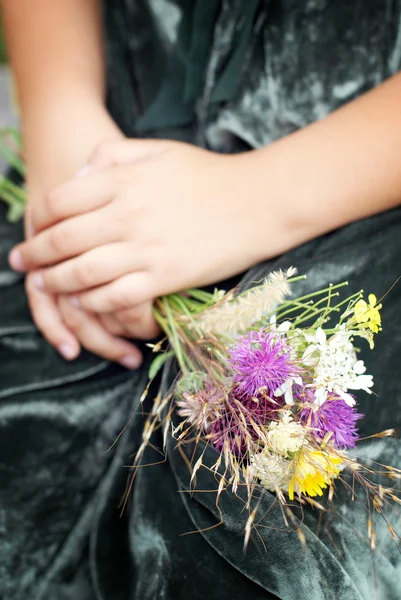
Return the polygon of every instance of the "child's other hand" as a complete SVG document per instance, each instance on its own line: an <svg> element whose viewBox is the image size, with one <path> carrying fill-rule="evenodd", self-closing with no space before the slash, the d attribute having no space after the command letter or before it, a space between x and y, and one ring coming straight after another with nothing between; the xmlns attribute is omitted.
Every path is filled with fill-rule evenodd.
<svg viewBox="0 0 401 600"><path fill-rule="evenodd" d="M65 117L62 123L57 124L55 119L45 127L38 118L25 123L25 156L28 178L27 184L28 198L25 222L26 238L32 239L34 231L32 214L43 220L49 219L45 200L49 190L72 177L83 165L101 140L110 139L122 139L122 135L106 113L97 114L91 110L91 117L87 116L82 123L82 127L78 127L79 115L74 115L74 128ZM125 336L126 328L114 326L112 332L97 316L73 306L65 296L38 289L34 282L34 274L28 272L25 285L31 312L36 325L43 335L66 359L71 360L79 355L81 346L104 358L119 362L130 368L138 366L141 360L141 355L135 346L120 338ZM110 318L108 322L114 325L114 320ZM77 126L80 130L78 136Z"/></svg>

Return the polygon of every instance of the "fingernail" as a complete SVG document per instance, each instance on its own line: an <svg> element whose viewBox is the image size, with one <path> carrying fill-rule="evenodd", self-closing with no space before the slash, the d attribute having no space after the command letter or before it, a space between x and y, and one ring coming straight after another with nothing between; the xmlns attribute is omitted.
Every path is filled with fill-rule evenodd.
<svg viewBox="0 0 401 600"><path fill-rule="evenodd" d="M65 359L70 360L76 358L76 352L75 348L71 345L67 343L62 343L58 348L59 352L62 354Z"/></svg>
<svg viewBox="0 0 401 600"><path fill-rule="evenodd" d="M142 360L140 357L133 355L129 355L125 357L120 361L122 365L128 369L138 369L142 362Z"/></svg>
<svg viewBox="0 0 401 600"><path fill-rule="evenodd" d="M15 249L10 253L9 258L9 263L12 269L16 270L17 271L24 271L25 269L21 254L20 254L19 250Z"/></svg>
<svg viewBox="0 0 401 600"><path fill-rule="evenodd" d="M43 290L45 286L44 284L44 280L43 276L39 273L37 273L33 275L32 280L35 286L36 287L41 290Z"/></svg>
<svg viewBox="0 0 401 600"><path fill-rule="evenodd" d="M90 165L86 165L76 173L76 178L81 178L86 176L89 172L91 168Z"/></svg>
<svg viewBox="0 0 401 600"><path fill-rule="evenodd" d="M78 297L76 296L70 296L69 299L70 303L75 307L80 307L80 302Z"/></svg>
<svg viewBox="0 0 401 600"><path fill-rule="evenodd" d="M29 234L32 238L35 235L36 231L33 225L31 223L28 228Z"/></svg>

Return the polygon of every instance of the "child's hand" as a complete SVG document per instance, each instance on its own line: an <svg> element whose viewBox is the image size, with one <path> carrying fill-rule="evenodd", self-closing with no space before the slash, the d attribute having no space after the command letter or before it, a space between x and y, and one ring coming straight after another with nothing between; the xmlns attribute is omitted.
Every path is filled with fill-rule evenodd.
<svg viewBox="0 0 401 600"><path fill-rule="evenodd" d="M92 111L90 119L88 115L82 124L78 138L75 127L69 129L64 118L64 129L59 130L54 118L50 128L51 136L46 134L47 130L41 126L40 120L36 119L25 123L25 158L27 163L28 183L28 202L25 221L26 239L32 238L34 227L32 221L32 213L45 221L48 217L45 199L49 190L57 184L73 177L77 170L82 167L101 139L113 139L123 137L106 113L97 115ZM35 286L33 273L28 273L26 279L26 291L33 318L38 328L46 339L68 360L76 358L79 354L81 345L94 353L132 368L139 365L141 358L139 351L132 344L120 338L126 335L126 328L114 326L112 331L94 315L73 306L65 296L52 294ZM118 323L117 319L109 318L111 324Z"/></svg>
<svg viewBox="0 0 401 600"><path fill-rule="evenodd" d="M32 240L18 246L11 252L10 263L17 270L42 269L34 275L38 288L54 293L74 294L81 307L96 313L108 313L148 302L161 295L190 287L216 282L244 270L260 260L260 244L255 233L255 217L247 174L244 170L243 156L223 156L180 143L161 141L123 141L103 145L94 156L86 176L68 182L48 196L48 219L33 217L37 228L47 228Z"/></svg>

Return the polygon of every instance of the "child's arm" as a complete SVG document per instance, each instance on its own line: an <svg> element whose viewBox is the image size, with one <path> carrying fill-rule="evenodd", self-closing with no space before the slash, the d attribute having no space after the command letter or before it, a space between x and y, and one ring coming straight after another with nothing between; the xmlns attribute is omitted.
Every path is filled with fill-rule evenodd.
<svg viewBox="0 0 401 600"><path fill-rule="evenodd" d="M268 258L351 222L391 209L401 204L401 72L375 88L334 112L326 118L288 136L267 147L249 154L247 166L256 195L255 211L262 216L258 239L259 259ZM263 237L263 226L268 228L269 214L265 210L266 203L273 205L276 215L281 219L280 236L270 245Z"/></svg>
<svg viewBox="0 0 401 600"><path fill-rule="evenodd" d="M27 169L28 203L26 225L28 238L32 211L45 217L47 213L46 196L49 190L70 178L84 165L95 148L103 141L123 137L104 107L104 68L100 0L2 0L3 17L11 62L21 111L24 152ZM53 296L37 290L29 274L25 283L34 320L46 339L67 358L75 358L79 352L80 342L88 349L107 358L119 361L131 354L139 354L132 345L109 334L94 316L77 313L71 316L72 308ZM75 334L63 322L79 322L79 333Z"/></svg>
<svg viewBox="0 0 401 600"><path fill-rule="evenodd" d="M99 0L2 0L6 37L21 110L25 157L28 167L29 184L46 189L55 185L72 176L86 161L89 155L101 140L115 137L119 133L104 107L104 66L103 59Z"/></svg>

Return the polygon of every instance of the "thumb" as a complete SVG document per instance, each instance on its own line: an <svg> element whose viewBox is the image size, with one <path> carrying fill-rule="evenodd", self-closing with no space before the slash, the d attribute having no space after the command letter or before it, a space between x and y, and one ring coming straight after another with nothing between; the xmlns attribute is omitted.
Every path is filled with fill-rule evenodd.
<svg viewBox="0 0 401 600"><path fill-rule="evenodd" d="M101 143L93 153L84 172L81 175L87 174L113 167L121 164L132 163L150 158L165 151L171 142L164 140L125 140L106 141Z"/></svg>

